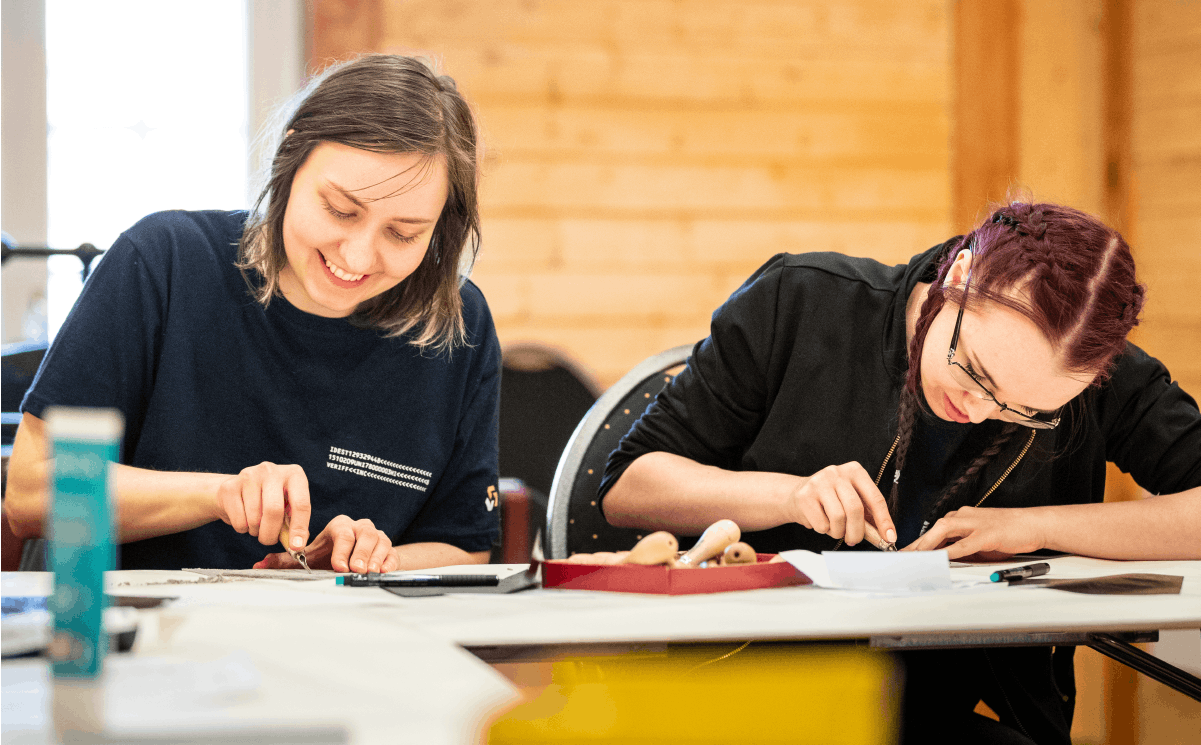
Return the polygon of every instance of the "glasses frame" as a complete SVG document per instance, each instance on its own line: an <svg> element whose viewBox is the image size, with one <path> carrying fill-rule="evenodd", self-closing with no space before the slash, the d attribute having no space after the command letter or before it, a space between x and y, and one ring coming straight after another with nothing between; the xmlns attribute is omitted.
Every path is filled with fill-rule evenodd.
<svg viewBox="0 0 1201 745"><path fill-rule="evenodd" d="M998 407L1001 412L1010 412L1021 419L1014 423L1034 429L1053 429L1058 426L1062 418L1062 409L1056 412L1053 419L1045 420L1026 414L998 400L989 388L973 373L966 367L955 360L962 322L966 306L966 298L971 278L970 267L964 287L963 294L947 356L948 365L953 365L963 371L980 389L988 400Z"/></svg>

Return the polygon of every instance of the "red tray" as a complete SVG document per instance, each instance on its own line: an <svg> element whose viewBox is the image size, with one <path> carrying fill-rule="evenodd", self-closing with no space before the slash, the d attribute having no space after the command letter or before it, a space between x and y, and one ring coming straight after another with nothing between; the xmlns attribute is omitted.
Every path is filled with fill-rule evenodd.
<svg viewBox="0 0 1201 745"><path fill-rule="evenodd" d="M776 554L758 554L759 564L701 568L670 568L665 566L601 565L548 561L542 566L543 588L555 588L676 595L709 593L811 584L808 578L787 562L767 563Z"/></svg>

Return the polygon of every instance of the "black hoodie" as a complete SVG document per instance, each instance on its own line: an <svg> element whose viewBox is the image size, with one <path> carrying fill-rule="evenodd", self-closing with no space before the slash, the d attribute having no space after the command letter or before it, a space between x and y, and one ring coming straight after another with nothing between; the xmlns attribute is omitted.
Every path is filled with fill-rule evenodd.
<svg viewBox="0 0 1201 745"><path fill-rule="evenodd" d="M832 253L778 254L761 267L713 314L711 335L696 345L685 369L663 390L610 457L600 489L602 497L633 460L649 451L666 451L724 469L810 475L829 465L857 461L873 476L878 473L897 433L897 407L908 365L904 312L911 292L919 281L932 282L940 258L959 244L958 237L914 257L907 265L886 266L873 260ZM1194 400L1174 383L1164 365L1130 343L1113 365L1110 380L1081 394L1066 407L1063 420L1055 430L1023 430L945 510L975 502L999 479L1034 434L1030 450L983 505L990 508L1102 502L1109 460L1152 493L1174 493L1201 485L1201 415ZM833 549L836 541L795 524L745 536L757 550L770 552L800 547L816 551ZM959 472L985 446L1002 423L987 419L952 457L951 471Z"/></svg>

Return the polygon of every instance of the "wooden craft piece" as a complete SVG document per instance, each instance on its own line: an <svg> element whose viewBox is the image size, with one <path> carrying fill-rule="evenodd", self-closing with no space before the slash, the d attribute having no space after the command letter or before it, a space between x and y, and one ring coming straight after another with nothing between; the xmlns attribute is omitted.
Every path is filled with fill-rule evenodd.
<svg viewBox="0 0 1201 745"><path fill-rule="evenodd" d="M757 563L757 556L754 549L744 542L735 542L726 547L721 555L720 564L723 566L753 564Z"/></svg>
<svg viewBox="0 0 1201 745"><path fill-rule="evenodd" d="M603 565L609 565L618 563L629 552L597 552L590 555L590 560L584 563Z"/></svg>
<svg viewBox="0 0 1201 745"><path fill-rule="evenodd" d="M671 533L664 531L659 531L646 536L636 544L632 550L622 559L621 563L649 566L663 564L673 564L678 548L678 541Z"/></svg>
<svg viewBox="0 0 1201 745"><path fill-rule="evenodd" d="M742 535L736 523L728 519L723 519L712 524L702 534L695 545L681 557L679 561L682 566L696 566L703 562L720 554L727 546L738 541Z"/></svg>
<svg viewBox="0 0 1201 745"><path fill-rule="evenodd" d="M629 552L599 552L595 553L580 553L574 554L565 560L568 563L604 565L619 563Z"/></svg>

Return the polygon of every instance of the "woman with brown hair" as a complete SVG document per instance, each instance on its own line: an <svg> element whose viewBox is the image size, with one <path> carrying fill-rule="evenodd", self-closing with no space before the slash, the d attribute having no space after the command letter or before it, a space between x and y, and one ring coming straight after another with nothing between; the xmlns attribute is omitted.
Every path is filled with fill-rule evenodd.
<svg viewBox="0 0 1201 745"><path fill-rule="evenodd" d="M1129 248L1118 233L1084 213L1062 206L1016 202L999 207L977 228L894 267L836 254L778 255L761 268L713 316L711 335L696 346L685 370L667 387L612 454L601 487L605 516L614 525L695 533L719 518L734 519L758 551L804 548L817 551L859 545L870 522L887 541L908 549L946 548L950 557L999 557L1045 549L1115 559L1201 558L1201 412L1159 362L1125 340L1145 302ZM952 734L965 742L1068 742L1074 691L1069 657L1034 647L993 655L987 650L907 655L906 736L916 742ZM1107 461L1115 463L1156 496L1136 502L1103 503ZM971 713L981 699L1002 717L1000 724Z"/></svg>
<svg viewBox="0 0 1201 745"><path fill-rule="evenodd" d="M54 342L22 406L24 414L11 457L6 508L18 536L39 535L46 515L43 413L50 406L112 407L126 418L121 463L114 471L122 568L297 567L288 553L263 555L285 533L310 564L342 571L371 572L485 561L498 528L495 502L500 347L484 297L466 277L479 246L478 137L473 114L451 80L417 58L373 54L329 69L307 86L279 129L268 181L253 212L169 212L150 215L121 236L101 261Z"/></svg>

